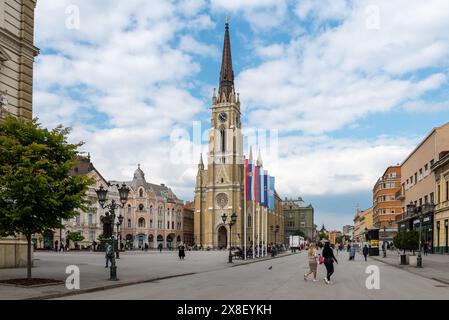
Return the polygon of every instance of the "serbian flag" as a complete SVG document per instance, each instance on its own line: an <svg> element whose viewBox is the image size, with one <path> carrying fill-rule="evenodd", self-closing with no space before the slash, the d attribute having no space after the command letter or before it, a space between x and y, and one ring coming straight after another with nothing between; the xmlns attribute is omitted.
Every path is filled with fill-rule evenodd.
<svg viewBox="0 0 449 320"><path fill-rule="evenodd" d="M259 167L258 170L258 176L259 180L258 189L259 199L259 203L262 207L265 203L265 197L264 175L264 171L262 167Z"/></svg>
<svg viewBox="0 0 449 320"><path fill-rule="evenodd" d="M264 170L263 178L264 184L264 198L263 205L266 207L268 207L268 171Z"/></svg>
<svg viewBox="0 0 449 320"><path fill-rule="evenodd" d="M254 200L253 183L253 175L254 173L252 160L250 159L246 159L245 162L245 181L246 185L245 186L246 196L246 200L249 201Z"/></svg>
<svg viewBox="0 0 449 320"><path fill-rule="evenodd" d="M270 210L274 210L275 208L275 199L274 195L275 189L275 177L271 176L269 178L269 208Z"/></svg>

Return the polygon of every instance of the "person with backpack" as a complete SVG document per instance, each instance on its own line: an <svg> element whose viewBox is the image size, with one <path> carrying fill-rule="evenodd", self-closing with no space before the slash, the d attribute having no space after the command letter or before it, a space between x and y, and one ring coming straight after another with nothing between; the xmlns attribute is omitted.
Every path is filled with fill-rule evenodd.
<svg viewBox="0 0 449 320"><path fill-rule="evenodd" d="M365 243L365 246L363 248L363 252L362 250L365 260L366 261L367 261L367 257L369 252L369 249Z"/></svg>
<svg viewBox="0 0 449 320"><path fill-rule="evenodd" d="M108 243L105 244L106 248L106 252L105 256L106 260L106 264L105 268L107 268L109 267L109 263L110 261L112 266L113 264L113 259L114 257L112 245L111 245Z"/></svg>
<svg viewBox="0 0 449 320"><path fill-rule="evenodd" d="M336 262L338 265L338 262L334 255L333 251L330 246L329 242L327 241L324 246L322 253L323 259L324 257L324 264L326 268L327 274L325 278L323 279L326 284L332 284L331 279L331 277L334 272L334 267L333 263Z"/></svg>
<svg viewBox="0 0 449 320"><path fill-rule="evenodd" d="M308 276L312 274L313 272L314 277L313 281L315 282L319 280L316 279L317 273L317 260L318 256L317 251L314 244L310 244L308 251L309 267L309 273L305 274L304 275L304 280L308 281Z"/></svg>

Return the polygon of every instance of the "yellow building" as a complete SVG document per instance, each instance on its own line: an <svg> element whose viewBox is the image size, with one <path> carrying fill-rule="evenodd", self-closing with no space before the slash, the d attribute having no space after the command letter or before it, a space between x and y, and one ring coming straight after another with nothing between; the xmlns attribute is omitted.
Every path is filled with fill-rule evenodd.
<svg viewBox="0 0 449 320"><path fill-rule="evenodd" d="M370 229L373 228L373 207L363 211L359 210L358 210L354 219L354 229L353 240L359 242L364 241L365 239L365 231Z"/></svg>
<svg viewBox="0 0 449 320"><path fill-rule="evenodd" d="M434 229L433 245L435 253L449 253L449 237L448 233L449 217L449 153L446 152L441 154L439 159L431 168L435 175L435 192Z"/></svg>
<svg viewBox="0 0 449 320"><path fill-rule="evenodd" d="M18 117L32 119L32 100L33 66L34 58L38 55L39 51L33 44L34 40L34 11L36 4L36 0L0 0L0 121L8 114ZM0 268L7 268L22 267L26 266L27 256L27 245L24 239L9 237L7 238L0 238Z"/></svg>
<svg viewBox="0 0 449 320"><path fill-rule="evenodd" d="M0 119L7 114L32 119L32 100L33 68L34 58L38 55L39 51L34 45L34 11L36 4L36 0L0 0Z"/></svg>

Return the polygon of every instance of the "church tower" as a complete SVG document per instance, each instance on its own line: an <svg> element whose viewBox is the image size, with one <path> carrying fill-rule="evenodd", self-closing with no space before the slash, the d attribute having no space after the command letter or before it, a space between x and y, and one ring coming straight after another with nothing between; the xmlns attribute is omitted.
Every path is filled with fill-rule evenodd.
<svg viewBox="0 0 449 320"><path fill-rule="evenodd" d="M244 193L243 176L244 172L243 139L241 128L241 117L239 95L235 92L228 18L226 23L218 94L215 88L212 99L211 128L209 133L208 156L207 169L205 169L202 155L198 167L195 194L195 211L194 225L195 243L205 248L209 247L214 248L227 247L229 243L229 222L233 213L237 214L237 222L232 228L232 246L240 246L243 241L243 200ZM224 225L222 218L223 213L229 217Z"/></svg>

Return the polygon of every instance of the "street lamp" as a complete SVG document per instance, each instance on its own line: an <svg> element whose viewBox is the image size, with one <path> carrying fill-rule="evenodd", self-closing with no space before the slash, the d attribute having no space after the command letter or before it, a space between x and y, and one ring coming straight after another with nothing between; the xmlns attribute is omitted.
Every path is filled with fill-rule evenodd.
<svg viewBox="0 0 449 320"><path fill-rule="evenodd" d="M120 259L120 254L119 256L120 249L120 245L122 241L121 230L121 228L120 228L122 224L124 219L122 215L120 214L118 217L118 222L116 223L117 237L117 245L116 258L119 259Z"/></svg>
<svg viewBox="0 0 449 320"><path fill-rule="evenodd" d="M115 210L119 208L123 208L127 201L130 189L123 183L121 187L118 183L116 186L118 190L120 199L120 204L113 199L110 204L106 204L107 196L108 191L101 185L99 189L95 190L96 194L97 192L98 201L102 209L109 209L109 213L111 214L111 219L109 223L110 232L112 243L112 256L113 256L110 269L110 280L117 280L117 267L115 262L114 253L114 239L113 230L115 219ZM123 216L120 223L120 216L118 217L120 225L123 221ZM117 233L117 239L118 237L118 231Z"/></svg>
<svg viewBox="0 0 449 320"><path fill-rule="evenodd" d="M234 212L231 217L231 221L228 223L230 232L228 233L230 234L229 239L229 258L228 262L231 263L233 263L232 258L232 241L232 225L236 223L237 219L237 216ZM222 218L224 224L226 224L227 216L225 213L223 213Z"/></svg>

